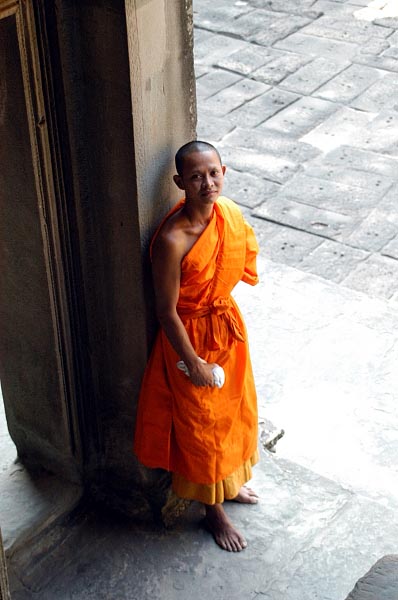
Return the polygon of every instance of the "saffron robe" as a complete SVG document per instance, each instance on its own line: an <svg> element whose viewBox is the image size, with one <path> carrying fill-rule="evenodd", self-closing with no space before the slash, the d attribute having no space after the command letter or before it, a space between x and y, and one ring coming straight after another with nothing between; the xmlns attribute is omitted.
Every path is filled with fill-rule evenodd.
<svg viewBox="0 0 398 600"><path fill-rule="evenodd" d="M143 379L139 400L134 447L138 460L148 467L165 469L180 474L190 482L208 485L222 481L253 456L257 449L257 402L245 326L240 311L230 292L240 280L252 285L257 284L256 257L259 248L252 229L244 219L240 210L234 202L224 197L218 197L210 222L182 261L180 291L177 310L197 355L209 362L216 362L224 368L226 379L223 388L194 386L189 379L175 364L180 359L161 328L158 333ZM163 223L184 205L184 198L168 213L155 234L152 244Z"/></svg>

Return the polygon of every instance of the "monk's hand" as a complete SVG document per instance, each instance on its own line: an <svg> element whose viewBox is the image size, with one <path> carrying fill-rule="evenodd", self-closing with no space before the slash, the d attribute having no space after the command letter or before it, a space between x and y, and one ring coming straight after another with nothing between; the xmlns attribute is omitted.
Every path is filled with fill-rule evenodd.
<svg viewBox="0 0 398 600"><path fill-rule="evenodd" d="M189 367L190 377L191 381L194 385L199 387L203 387L207 386L214 387L214 376L212 371L215 366L215 363L207 363L199 360Z"/></svg>

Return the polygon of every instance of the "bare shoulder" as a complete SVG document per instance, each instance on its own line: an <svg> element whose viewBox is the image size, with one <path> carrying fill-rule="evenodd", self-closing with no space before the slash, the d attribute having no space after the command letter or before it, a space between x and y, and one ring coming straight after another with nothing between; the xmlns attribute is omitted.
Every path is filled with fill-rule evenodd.
<svg viewBox="0 0 398 600"><path fill-rule="evenodd" d="M159 257L177 260L177 259L181 260L187 251L188 241L186 233L184 220L179 212L171 216L163 225L158 233L153 246L153 258Z"/></svg>

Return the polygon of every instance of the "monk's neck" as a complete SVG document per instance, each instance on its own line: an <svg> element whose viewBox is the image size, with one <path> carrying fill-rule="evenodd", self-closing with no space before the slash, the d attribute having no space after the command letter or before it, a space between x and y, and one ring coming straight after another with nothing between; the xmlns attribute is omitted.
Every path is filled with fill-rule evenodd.
<svg viewBox="0 0 398 600"><path fill-rule="evenodd" d="M187 201L184 207L184 212L186 216L192 225L207 225L210 221L212 217L214 209L214 204L208 204L200 206L196 206L191 203Z"/></svg>

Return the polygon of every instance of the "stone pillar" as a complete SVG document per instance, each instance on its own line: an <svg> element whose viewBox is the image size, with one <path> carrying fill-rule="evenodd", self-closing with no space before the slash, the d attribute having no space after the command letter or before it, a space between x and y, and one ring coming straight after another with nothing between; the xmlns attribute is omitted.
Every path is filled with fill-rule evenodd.
<svg viewBox="0 0 398 600"><path fill-rule="evenodd" d="M191 1L171 0L30 0L14 3L19 25L10 35L13 43L7 75L7 95L19 93L18 110L1 122L6 132L5 160L16 146L12 169L2 169L3 206L7 220L4 260L8 276L0 309L4 309L2 345L2 378L9 429L22 458L81 481L96 493L144 513L148 504L162 505L166 484L160 474L142 469L132 452L137 395L155 329L155 322L147 252L149 238L166 210L180 196L172 181L173 157L178 146L194 137L195 123L194 79L192 49L192 10Z"/></svg>
<svg viewBox="0 0 398 600"><path fill-rule="evenodd" d="M6 562L3 545L2 537L0 528L0 600L10 600L10 595L9 591L7 571Z"/></svg>

